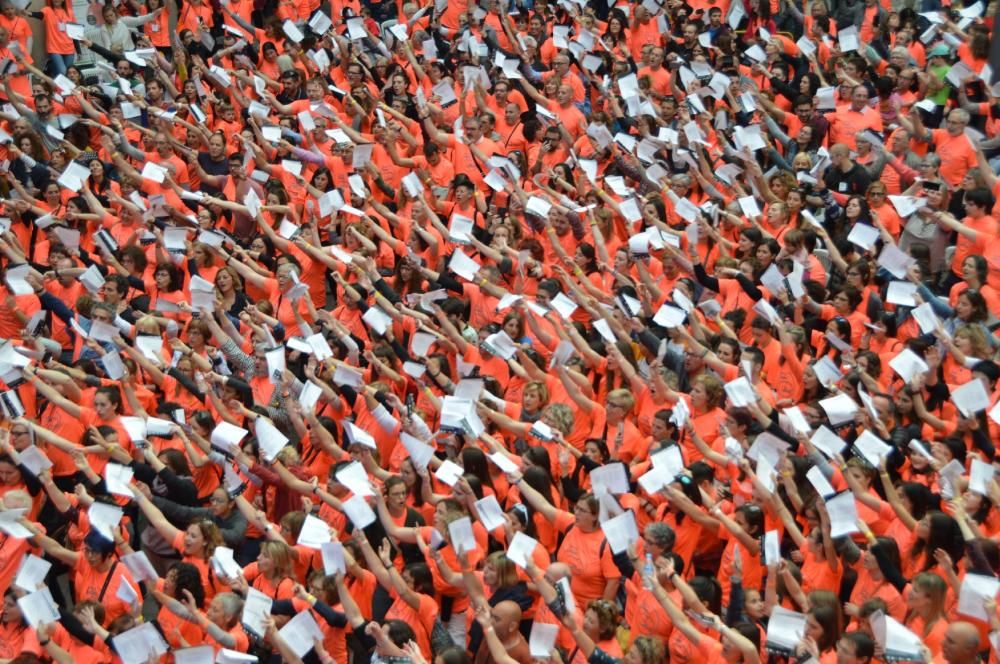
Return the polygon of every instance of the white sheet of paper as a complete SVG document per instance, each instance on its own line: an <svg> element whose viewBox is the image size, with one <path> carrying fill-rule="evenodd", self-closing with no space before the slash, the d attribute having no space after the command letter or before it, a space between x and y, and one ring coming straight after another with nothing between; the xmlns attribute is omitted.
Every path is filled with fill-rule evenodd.
<svg viewBox="0 0 1000 664"><path fill-rule="evenodd" d="M124 496L131 499L134 496L129 486L134 475L132 468L113 462L109 462L105 467L104 477L106 486L109 492L116 495Z"/></svg>
<svg viewBox="0 0 1000 664"><path fill-rule="evenodd" d="M502 471L506 473L515 473L519 472L520 468L512 459L500 452L489 454L488 458Z"/></svg>
<svg viewBox="0 0 1000 664"><path fill-rule="evenodd" d="M957 613L976 618L985 622L990 619L985 608L986 599L995 599L1000 591L1000 579L979 574L967 573L962 582L958 600Z"/></svg>
<svg viewBox="0 0 1000 664"><path fill-rule="evenodd" d="M849 241L867 251L874 247L880 236L879 230L873 226L856 222L852 228L847 238Z"/></svg>
<svg viewBox="0 0 1000 664"><path fill-rule="evenodd" d="M593 490L595 495L602 493L620 494L629 493L629 485L626 471L624 465L619 462L615 462L597 468L592 471L590 477Z"/></svg>
<svg viewBox="0 0 1000 664"><path fill-rule="evenodd" d="M175 664L214 664L215 660L215 652L213 647L209 645L203 645L176 650L172 651Z"/></svg>
<svg viewBox="0 0 1000 664"><path fill-rule="evenodd" d="M375 522L377 516L362 496L356 495L343 502L343 511L357 529L363 529Z"/></svg>
<svg viewBox="0 0 1000 664"><path fill-rule="evenodd" d="M757 402L757 394L747 378L741 375L740 377L725 384L724 389L733 407L747 407Z"/></svg>
<svg viewBox="0 0 1000 664"><path fill-rule="evenodd" d="M619 515L604 521L600 525L614 554L619 554L625 552L630 544L634 544L640 536L634 513L630 509Z"/></svg>
<svg viewBox="0 0 1000 664"><path fill-rule="evenodd" d="M821 498L832 496L836 493L835 489L830 483L822 472L819 467L814 466L807 472L806 476Z"/></svg>
<svg viewBox="0 0 1000 664"><path fill-rule="evenodd" d="M917 286L910 282L898 280L894 280L889 283L886 296L886 302L902 306L917 307L914 297L917 291Z"/></svg>
<svg viewBox="0 0 1000 664"><path fill-rule="evenodd" d="M327 575L340 574L346 573L346 564L344 556L343 547L340 542L332 541L322 543L320 550L324 566L324 570Z"/></svg>
<svg viewBox="0 0 1000 664"><path fill-rule="evenodd" d="M809 440L814 446L829 458L833 458L837 454L841 453L846 446L846 442L824 425L821 425Z"/></svg>
<svg viewBox="0 0 1000 664"><path fill-rule="evenodd" d="M265 418L257 418L255 421L255 434L257 438L259 446L265 460L272 462L279 452L289 443L289 439L269 420Z"/></svg>
<svg viewBox="0 0 1000 664"><path fill-rule="evenodd" d="M155 582L159 577L144 551L137 551L130 554L125 554L121 559L137 582L147 580Z"/></svg>
<svg viewBox="0 0 1000 664"><path fill-rule="evenodd" d="M804 636L806 624L806 618L805 614L795 612L776 606L772 611L768 624L766 640L768 646L787 650L793 649Z"/></svg>
<svg viewBox="0 0 1000 664"><path fill-rule="evenodd" d="M858 516L856 502L853 492L847 491L825 501L830 520L831 537L836 538L858 532L857 522Z"/></svg>
<svg viewBox="0 0 1000 664"><path fill-rule="evenodd" d="M245 599L241 621L246 626L256 635L263 637L265 633L265 619L270 616L273 599L266 594L257 590L258 589L249 586Z"/></svg>
<svg viewBox="0 0 1000 664"><path fill-rule="evenodd" d="M476 550L478 546L470 517L463 517L449 523L448 528L452 546L455 548L456 552L470 552Z"/></svg>
<svg viewBox="0 0 1000 664"><path fill-rule="evenodd" d="M495 496L491 494L476 502L476 507L483 527L490 531L503 526L506 521L501 507Z"/></svg>
<svg viewBox="0 0 1000 664"><path fill-rule="evenodd" d="M951 391L951 399L956 406L966 417L970 417L974 414L983 411L990 407L990 396L982 382L979 378L974 378L968 382Z"/></svg>
<svg viewBox="0 0 1000 664"><path fill-rule="evenodd" d="M314 647L315 641L324 641L324 635L310 611L303 611L297 614L280 629L279 633L297 656L302 659Z"/></svg>
<svg viewBox="0 0 1000 664"><path fill-rule="evenodd" d="M885 269L898 279L905 279L907 275L907 271L910 266L916 263L916 260L892 244L886 244L883 248L877 260L877 264Z"/></svg>
<svg viewBox="0 0 1000 664"><path fill-rule="evenodd" d="M117 527L123 517L123 513L122 509L116 506L94 501L87 510L88 518L91 524L91 527L99 532L109 541L113 541L112 529Z"/></svg>
<svg viewBox="0 0 1000 664"><path fill-rule="evenodd" d="M143 624L112 637L116 652L124 664L147 664L151 658L158 662L160 657L168 652L170 648L152 622Z"/></svg>
<svg viewBox="0 0 1000 664"><path fill-rule="evenodd" d="M210 436L210 440L212 445L224 450L228 450L237 445L250 431L226 422L220 422L213 430Z"/></svg>
<svg viewBox="0 0 1000 664"><path fill-rule="evenodd" d="M531 656L540 659L545 659L550 658L560 631L560 626L556 624L547 624L534 621L532 627L529 639L529 648Z"/></svg>
<svg viewBox="0 0 1000 664"><path fill-rule="evenodd" d="M464 473L462 467L447 459L443 461L434 474L438 480L449 486L454 486Z"/></svg>
<svg viewBox="0 0 1000 664"><path fill-rule="evenodd" d="M520 532L516 532L511 540L506 552L507 557L523 569L531 558L536 546L538 546L538 541L525 534Z"/></svg>
<svg viewBox="0 0 1000 664"><path fill-rule="evenodd" d="M889 361L889 365L906 383L910 383L915 376L925 373L929 371L929 367L922 357L905 347L899 354Z"/></svg>
<svg viewBox="0 0 1000 664"><path fill-rule="evenodd" d="M15 586L29 593L35 592L44 582L45 578L52 566L51 563L30 553L22 558L21 564L13 582Z"/></svg>
<svg viewBox="0 0 1000 664"><path fill-rule="evenodd" d="M857 403L847 395L842 393L832 397L821 400L820 404L826 413L831 423L836 426L853 420L858 410Z"/></svg>
<svg viewBox="0 0 1000 664"><path fill-rule="evenodd" d="M16 599L16 601L26 622L36 629L42 624L59 621L59 614L57 606L48 588L43 588Z"/></svg>
<svg viewBox="0 0 1000 664"><path fill-rule="evenodd" d="M854 446L863 458L874 468L878 468L882 460L892 451L892 447L870 431L864 430L855 441Z"/></svg>
<svg viewBox="0 0 1000 664"><path fill-rule="evenodd" d="M309 514L305 518L297 540L297 544L313 549L320 550L323 544L330 542L331 538L330 529L330 525L321 519Z"/></svg>
<svg viewBox="0 0 1000 664"><path fill-rule="evenodd" d="M989 484L993 481L995 475L993 465L982 461L976 457L972 457L969 476L968 489L982 496L987 496Z"/></svg>
<svg viewBox="0 0 1000 664"><path fill-rule="evenodd" d="M353 493L365 497L375 495L368 475L361 463L357 462L351 462L339 470L335 474L336 479Z"/></svg>
<svg viewBox="0 0 1000 664"><path fill-rule="evenodd" d="M774 564L781 560L780 543L779 531L773 530L765 533L764 542L764 560L766 565Z"/></svg>
<svg viewBox="0 0 1000 664"><path fill-rule="evenodd" d="M50 459L39 448L34 445L30 445L20 452L21 462L27 468L36 476L53 465Z"/></svg>
<svg viewBox="0 0 1000 664"><path fill-rule="evenodd" d="M230 578L237 578L241 572L241 566L234 560L234 551L230 548L221 546L215 548L211 560L213 566L216 572L220 576Z"/></svg>

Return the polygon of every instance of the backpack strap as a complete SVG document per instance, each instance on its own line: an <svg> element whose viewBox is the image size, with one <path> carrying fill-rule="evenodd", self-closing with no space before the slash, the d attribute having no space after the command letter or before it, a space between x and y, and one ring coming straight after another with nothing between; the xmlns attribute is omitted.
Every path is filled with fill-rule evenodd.
<svg viewBox="0 0 1000 664"><path fill-rule="evenodd" d="M108 572L105 578L101 589L98 596L98 602L103 602L104 596L109 586L114 573L118 565L118 561L116 560Z"/></svg>

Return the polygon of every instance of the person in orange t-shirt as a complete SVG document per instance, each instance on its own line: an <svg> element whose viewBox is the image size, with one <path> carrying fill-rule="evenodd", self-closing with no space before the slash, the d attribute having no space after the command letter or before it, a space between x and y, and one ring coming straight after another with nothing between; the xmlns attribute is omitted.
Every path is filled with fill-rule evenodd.
<svg viewBox="0 0 1000 664"><path fill-rule="evenodd" d="M959 186L967 171L979 165L976 152L965 132L970 120L970 114L965 109L955 109L948 114L946 120L946 128L929 130L924 125L919 111L912 109L909 118L900 116L900 122L917 142L932 144L941 162L939 169L940 176L953 189Z"/></svg>
<svg viewBox="0 0 1000 664"><path fill-rule="evenodd" d="M73 587L77 601L95 601L104 605L108 622L133 611L133 607L119 597L119 587L124 584L129 586L136 597L141 597L139 590L128 568L114 557L115 543L98 532L92 529L84 539L83 552L72 551L64 547L58 542L45 534L34 524L25 520L21 523L34 534L34 538L46 553L69 566L72 570Z"/></svg>
<svg viewBox="0 0 1000 664"><path fill-rule="evenodd" d="M434 598L434 582L429 570L425 564L408 565L401 574L393 564L391 557L391 548L387 540L383 540L377 554L362 531L358 529L357 534L360 545L370 570L389 593L394 601L385 615L385 620L400 620L410 625L415 634L417 644L424 656L431 656L430 637L439 613L439 607Z"/></svg>

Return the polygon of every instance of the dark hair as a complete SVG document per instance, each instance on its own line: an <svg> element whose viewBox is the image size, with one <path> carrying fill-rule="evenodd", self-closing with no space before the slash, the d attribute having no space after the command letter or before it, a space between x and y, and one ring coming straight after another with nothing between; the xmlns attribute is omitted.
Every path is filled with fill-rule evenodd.
<svg viewBox="0 0 1000 664"><path fill-rule="evenodd" d="M940 548L950 554L955 564L964 556L965 548L964 539L958 524L953 518L939 511L933 511L926 514L928 533L927 538L917 538L912 547L911 554L915 560L923 559L918 566L917 571L924 572L933 568L937 563L933 553Z"/></svg>
<svg viewBox="0 0 1000 664"><path fill-rule="evenodd" d="M875 641L866 633L859 631L852 631L843 635L843 638L855 645L855 658L860 659L870 659L874 656L875 650Z"/></svg>
<svg viewBox="0 0 1000 664"><path fill-rule="evenodd" d="M410 563L405 568L410 574L413 584L413 589L417 592L423 594L432 595L435 593L432 575L428 566L424 563Z"/></svg>
<svg viewBox="0 0 1000 664"><path fill-rule="evenodd" d="M984 209L987 215L991 214L995 203L995 199L991 192L985 188L976 188L964 193L964 201L972 203L979 207Z"/></svg>
<svg viewBox="0 0 1000 664"><path fill-rule="evenodd" d="M722 593L721 588L717 579L699 575L692 578L689 583L690 586L697 596L708 608L711 613L718 614L721 610L721 597Z"/></svg>
<svg viewBox="0 0 1000 664"><path fill-rule="evenodd" d="M105 386L96 389L95 394L101 394L105 395L116 409L120 409L122 404L122 399L120 391L118 387Z"/></svg>
<svg viewBox="0 0 1000 664"><path fill-rule="evenodd" d="M188 460L185 454L179 450L170 448L161 451L159 455L164 463L175 475L185 477L192 477L192 472Z"/></svg>
<svg viewBox="0 0 1000 664"><path fill-rule="evenodd" d="M401 620L394 619L387 620L385 624L388 629L388 637L391 642L398 647L402 647L406 644L416 639L415 632L409 624Z"/></svg>
<svg viewBox="0 0 1000 664"><path fill-rule="evenodd" d="M839 606L821 603L814 605L810 612L822 628L822 634L817 644L821 653L834 648L841 632L841 620Z"/></svg>
<svg viewBox="0 0 1000 664"><path fill-rule="evenodd" d="M871 548L878 547L878 549L888 560L891 566L894 566L895 569L902 569L899 547L895 539L883 536L879 536Z"/></svg>
<svg viewBox="0 0 1000 664"><path fill-rule="evenodd" d="M205 600L205 592L200 573L196 567L190 563L178 562L171 566L171 570L175 573L175 592L174 597L181 600L184 596L183 590L189 591L194 599L197 607L203 607Z"/></svg>
<svg viewBox="0 0 1000 664"><path fill-rule="evenodd" d="M981 292L975 289L967 288L958 294L958 297L965 297L973 309L966 322L985 322L989 317L988 307L985 299Z"/></svg>
<svg viewBox="0 0 1000 664"><path fill-rule="evenodd" d="M162 271L167 273L169 277L169 284L164 290L171 293L180 290L183 286L183 274L177 266L171 263L161 262L156 265L154 272L154 276L158 272Z"/></svg>
<svg viewBox="0 0 1000 664"><path fill-rule="evenodd" d="M462 465L466 475L472 475L478 478L481 484L485 487L495 490L489 470L486 454L479 447L466 447L461 450L460 454L462 461Z"/></svg>

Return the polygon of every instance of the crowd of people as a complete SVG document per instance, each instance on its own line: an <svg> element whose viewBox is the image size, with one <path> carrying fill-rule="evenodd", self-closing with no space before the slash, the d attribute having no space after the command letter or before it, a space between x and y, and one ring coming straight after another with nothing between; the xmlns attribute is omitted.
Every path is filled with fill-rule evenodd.
<svg viewBox="0 0 1000 664"><path fill-rule="evenodd" d="M332 0L129 0L101 5L4 0L0 9L0 498L0 662L108 663L689 664L987 663L1000 655L1000 459L1000 177L1000 91L988 53L998 3L877 0L485 0Z"/></svg>

